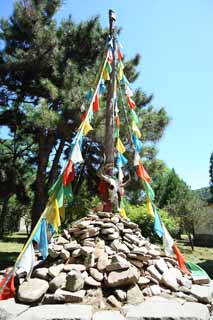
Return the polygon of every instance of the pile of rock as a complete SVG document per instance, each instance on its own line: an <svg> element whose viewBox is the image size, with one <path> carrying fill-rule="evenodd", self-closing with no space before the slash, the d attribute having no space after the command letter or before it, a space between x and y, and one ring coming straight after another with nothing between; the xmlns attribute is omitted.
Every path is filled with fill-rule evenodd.
<svg viewBox="0 0 213 320"><path fill-rule="evenodd" d="M189 276L183 274L179 268L175 259L165 256L158 246L152 244L146 239L142 235L138 225L118 215L107 212L92 212L84 218L74 223L70 229L63 231L62 235L49 246L49 255L42 265L38 265L33 271L31 279L22 283L17 290L17 298L19 302L31 304L41 302L45 304L50 303L81 302L95 305L100 308L104 308L108 306L120 308L124 304L138 304L151 296L159 296L176 297L193 302L211 303L211 293L209 297L203 295L201 286L193 283L193 279ZM201 281L208 283L208 278Z"/></svg>

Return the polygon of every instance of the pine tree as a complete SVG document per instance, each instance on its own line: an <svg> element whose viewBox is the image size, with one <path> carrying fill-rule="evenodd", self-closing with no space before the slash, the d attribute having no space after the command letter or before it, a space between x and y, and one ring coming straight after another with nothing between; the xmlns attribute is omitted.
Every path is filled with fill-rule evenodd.
<svg viewBox="0 0 213 320"><path fill-rule="evenodd" d="M210 165L209 169L210 183L209 181L210 188L211 198L211 202L213 202L213 153L212 151L210 158Z"/></svg>

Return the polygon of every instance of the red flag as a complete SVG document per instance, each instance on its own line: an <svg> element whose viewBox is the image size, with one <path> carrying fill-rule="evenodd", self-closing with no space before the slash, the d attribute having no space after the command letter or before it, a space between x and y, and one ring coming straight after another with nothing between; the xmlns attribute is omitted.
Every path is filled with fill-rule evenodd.
<svg viewBox="0 0 213 320"><path fill-rule="evenodd" d="M176 255L180 269L185 273L187 274L191 274L190 273L187 269L185 263L185 259L183 255L181 253L179 249L176 244L173 244L173 249Z"/></svg>
<svg viewBox="0 0 213 320"><path fill-rule="evenodd" d="M115 119L116 127L119 128L120 128L120 120L119 116L116 116Z"/></svg>
<svg viewBox="0 0 213 320"><path fill-rule="evenodd" d="M135 102L132 100L130 96L128 96L128 104L131 109L134 109L136 106Z"/></svg>
<svg viewBox="0 0 213 320"><path fill-rule="evenodd" d="M83 111L81 115L81 121L85 120L86 116L87 116L87 112L85 111Z"/></svg>
<svg viewBox="0 0 213 320"><path fill-rule="evenodd" d="M117 51L118 57L118 59L121 60L123 59L123 55L119 47Z"/></svg>
<svg viewBox="0 0 213 320"><path fill-rule="evenodd" d="M151 181L151 179L147 172L143 166L141 162L139 162L139 164L137 166L136 170L137 176L141 178L147 182L150 183Z"/></svg>
<svg viewBox="0 0 213 320"><path fill-rule="evenodd" d="M93 110L94 112L98 112L99 108L99 99L98 94L96 94L93 104Z"/></svg>
<svg viewBox="0 0 213 320"><path fill-rule="evenodd" d="M63 179L64 185L66 186L74 180L74 169L73 164L71 160L69 160L64 172Z"/></svg>
<svg viewBox="0 0 213 320"><path fill-rule="evenodd" d="M6 300L11 298L15 296L14 276L13 274L11 277L11 273L7 274L6 274L2 281L0 283L0 300ZM7 283L8 277L10 277L9 281ZM4 288L1 291L1 289L3 286Z"/></svg>

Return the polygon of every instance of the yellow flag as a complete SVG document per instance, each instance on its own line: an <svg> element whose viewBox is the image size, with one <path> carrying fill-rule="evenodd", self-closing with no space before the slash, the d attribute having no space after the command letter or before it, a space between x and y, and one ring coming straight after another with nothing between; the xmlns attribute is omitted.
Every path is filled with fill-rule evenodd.
<svg viewBox="0 0 213 320"><path fill-rule="evenodd" d="M132 128L133 132L135 132L138 138L142 138L140 137L142 136L140 131L138 127L137 126L133 120L132 122Z"/></svg>
<svg viewBox="0 0 213 320"><path fill-rule="evenodd" d="M87 135L88 132L94 129L92 127L90 124L89 120L87 119L84 121L83 121L79 127L79 129L80 131L82 127L83 129L82 131L84 135Z"/></svg>
<svg viewBox="0 0 213 320"><path fill-rule="evenodd" d="M103 70L103 79L106 81L110 80L110 76L106 68Z"/></svg>
<svg viewBox="0 0 213 320"><path fill-rule="evenodd" d="M117 150L121 153L124 153L126 150L123 144L120 139L119 137L117 140L117 142L116 146Z"/></svg>
<svg viewBox="0 0 213 320"><path fill-rule="evenodd" d="M60 215L58 205L57 199L55 197L50 204L47 209L46 218L47 222L51 224L57 232L58 230L58 228L61 224Z"/></svg>
<svg viewBox="0 0 213 320"><path fill-rule="evenodd" d="M154 213L152 205L148 197L146 200L147 209L150 215L154 217Z"/></svg>
<svg viewBox="0 0 213 320"><path fill-rule="evenodd" d="M121 81L123 77L123 66L119 64L117 77L118 81Z"/></svg>
<svg viewBox="0 0 213 320"><path fill-rule="evenodd" d="M120 210L120 214L123 218L127 218L126 212L124 208L121 208Z"/></svg>
<svg viewBox="0 0 213 320"><path fill-rule="evenodd" d="M64 205L60 208L59 209L60 216L62 220L62 222L65 218L65 209Z"/></svg>

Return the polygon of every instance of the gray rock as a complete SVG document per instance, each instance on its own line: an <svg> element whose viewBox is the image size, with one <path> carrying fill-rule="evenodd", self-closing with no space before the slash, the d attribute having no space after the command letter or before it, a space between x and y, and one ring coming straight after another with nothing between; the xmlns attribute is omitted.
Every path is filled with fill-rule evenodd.
<svg viewBox="0 0 213 320"><path fill-rule="evenodd" d="M63 248L60 254L60 256L64 261L65 259L65 261L69 259L70 255L70 252L68 250L64 249Z"/></svg>
<svg viewBox="0 0 213 320"><path fill-rule="evenodd" d="M120 216L116 215L115 217L114 215L111 219L111 222L117 225L117 222L118 224L120 220Z"/></svg>
<svg viewBox="0 0 213 320"><path fill-rule="evenodd" d="M150 283L150 279L149 279L145 277L141 276L138 281L138 285L141 286L142 286L146 285Z"/></svg>
<svg viewBox="0 0 213 320"><path fill-rule="evenodd" d="M64 249L69 250L67 251L72 251L76 249L80 249L80 243L79 245L76 241L72 241L74 242L71 242L67 244L64 245Z"/></svg>
<svg viewBox="0 0 213 320"><path fill-rule="evenodd" d="M11 299L5 300L0 301L0 320L12 320L19 316L19 315L23 313L29 309L29 307L28 305L16 303L14 299L12 297Z"/></svg>
<svg viewBox="0 0 213 320"><path fill-rule="evenodd" d="M32 274L32 277L39 278L44 280L48 280L46 281L50 280L50 277L48 273L48 268L44 268L46 267L42 268L39 268L34 270Z"/></svg>
<svg viewBox="0 0 213 320"><path fill-rule="evenodd" d="M109 265L109 261L108 256L104 251L98 258L97 265L97 269L100 271L106 270L104 269Z"/></svg>
<svg viewBox="0 0 213 320"><path fill-rule="evenodd" d="M207 303L211 303L212 301L212 288L207 286L202 286L198 285L194 284L196 285L192 285L191 292L192 295L197 298L200 302Z"/></svg>
<svg viewBox="0 0 213 320"><path fill-rule="evenodd" d="M177 291L179 286L178 285L176 278L176 277L172 271L171 273L169 268L168 270L163 273L161 281L165 286L173 290L173 291Z"/></svg>
<svg viewBox="0 0 213 320"><path fill-rule="evenodd" d="M130 304L138 304L144 301L144 298L142 293L138 285L137 284L131 287L131 288L127 290L127 303Z"/></svg>
<svg viewBox="0 0 213 320"><path fill-rule="evenodd" d="M155 266L160 273L163 273L168 270L168 267L165 261L163 260L165 259L160 259L156 262Z"/></svg>
<svg viewBox="0 0 213 320"><path fill-rule="evenodd" d="M152 294L152 296L160 296L161 294L161 289L159 285L150 285L150 289Z"/></svg>
<svg viewBox="0 0 213 320"><path fill-rule="evenodd" d="M120 289L116 289L115 291L114 289L114 294L118 300L122 302L126 300L126 297L127 295L125 291Z"/></svg>
<svg viewBox="0 0 213 320"><path fill-rule="evenodd" d="M112 240L120 238L119 237L119 232L115 232L111 234L108 234L108 235L107 239Z"/></svg>
<svg viewBox="0 0 213 320"><path fill-rule="evenodd" d="M87 246L95 248L93 247L95 247L95 243L91 241L86 240L83 242L83 246Z"/></svg>
<svg viewBox="0 0 213 320"><path fill-rule="evenodd" d="M77 257L81 255L81 248L77 249L76 249L72 251L72 257L76 258Z"/></svg>
<svg viewBox="0 0 213 320"><path fill-rule="evenodd" d="M182 292L176 292L175 295L176 297L181 298L189 302L198 302L198 299L190 295L188 295Z"/></svg>
<svg viewBox="0 0 213 320"><path fill-rule="evenodd" d="M186 287L186 288L191 289L192 285L192 281L189 279L185 277L180 277L182 278L178 279L178 283L180 283L180 285Z"/></svg>
<svg viewBox="0 0 213 320"><path fill-rule="evenodd" d="M65 298L62 296L57 295L53 294L45 294L42 300L42 304L54 304L65 303Z"/></svg>
<svg viewBox="0 0 213 320"><path fill-rule="evenodd" d="M57 245L63 245L69 243L69 241L63 237L61 235L57 240Z"/></svg>
<svg viewBox="0 0 213 320"><path fill-rule="evenodd" d="M86 267L86 268L90 268L95 266L95 257L94 253L92 253L86 257L85 258L84 263Z"/></svg>
<svg viewBox="0 0 213 320"><path fill-rule="evenodd" d="M60 251L56 251L54 248L50 247L48 249L48 253L50 256L51 257L54 259L58 257L60 255Z"/></svg>
<svg viewBox="0 0 213 320"><path fill-rule="evenodd" d="M106 301L112 306L117 308L121 308L121 302L120 302L116 299L114 295L110 295L107 299Z"/></svg>
<svg viewBox="0 0 213 320"><path fill-rule="evenodd" d="M193 284L198 284L200 285L205 284L209 284L210 282L210 278L207 276L193 276L192 278Z"/></svg>
<svg viewBox="0 0 213 320"><path fill-rule="evenodd" d="M81 248L81 252L83 256L89 256L92 252L93 254L94 248L90 246L82 246Z"/></svg>
<svg viewBox="0 0 213 320"><path fill-rule="evenodd" d="M161 281L162 276L158 271L154 265L152 265L148 267L147 270L151 275L153 277L159 281Z"/></svg>
<svg viewBox="0 0 213 320"><path fill-rule="evenodd" d="M58 276L58 275L64 268L64 264L60 264L58 265L57 265L49 267L48 272L49 275L53 278L57 276Z"/></svg>
<svg viewBox="0 0 213 320"><path fill-rule="evenodd" d="M118 248L119 253L120 252L124 252L125 254L129 254L130 253L130 249L128 248L126 244L122 243L121 243Z"/></svg>
<svg viewBox="0 0 213 320"><path fill-rule="evenodd" d="M26 303L33 303L38 301L41 299L48 289L49 285L47 281L40 279L36 278L32 278L27 281L24 282L19 286L17 294L17 299L19 302Z"/></svg>
<svg viewBox="0 0 213 320"><path fill-rule="evenodd" d="M148 250L147 251L146 247L142 247L140 248L135 248L131 253L138 255L143 255L147 254Z"/></svg>
<svg viewBox="0 0 213 320"><path fill-rule="evenodd" d="M53 293L59 288L63 288L61 287L65 286L66 282L66 278L67 274L64 272L65 273L61 273L50 281L49 284L49 292Z"/></svg>
<svg viewBox="0 0 213 320"><path fill-rule="evenodd" d="M86 269L85 265L81 264L65 264L63 270L66 272L68 272L72 270L77 270L81 272L84 272Z"/></svg>
<svg viewBox="0 0 213 320"><path fill-rule="evenodd" d="M90 268L89 271L90 275L96 280L98 281L102 281L103 279L103 273L99 272L98 270L94 268Z"/></svg>
<svg viewBox="0 0 213 320"><path fill-rule="evenodd" d="M54 250L59 252L63 249L63 245L53 244L53 248Z"/></svg>
<svg viewBox="0 0 213 320"><path fill-rule="evenodd" d="M102 218L111 218L112 217L112 213L108 212L97 212L97 215Z"/></svg>
<svg viewBox="0 0 213 320"><path fill-rule="evenodd" d="M80 308L78 304L65 304L63 305L43 305L30 308L30 309L23 314L22 314L15 320L51 320L55 319L60 320L91 320L92 318L92 306L86 305L81 305Z"/></svg>
<svg viewBox="0 0 213 320"><path fill-rule="evenodd" d="M55 293L56 296L61 296L63 297L65 302L70 303L78 303L82 302L86 292L85 290L80 290L75 292L65 291L67 290L58 289Z"/></svg>
<svg viewBox="0 0 213 320"><path fill-rule="evenodd" d="M101 234L105 235L112 234L116 231L115 230L114 228L105 228L101 230Z"/></svg>
<svg viewBox="0 0 213 320"><path fill-rule="evenodd" d="M64 229L62 233L62 235L65 239L70 240L71 238L70 234L69 234L68 230Z"/></svg>
<svg viewBox="0 0 213 320"><path fill-rule="evenodd" d="M135 273L132 269L127 269L129 270L121 271L114 271L110 272L108 276L107 281L108 286L113 287L122 286L131 285L136 283L138 279Z"/></svg>
<svg viewBox="0 0 213 320"><path fill-rule="evenodd" d="M119 247L121 244L120 240L118 239L114 239L116 240L113 240L111 244L111 248L115 251L118 251Z"/></svg>
<svg viewBox="0 0 213 320"><path fill-rule="evenodd" d="M122 314L118 311L115 311L105 310L103 311L99 311L94 313L92 320L125 320L125 319Z"/></svg>
<svg viewBox="0 0 213 320"><path fill-rule="evenodd" d="M128 269L130 267L130 263L125 259L118 255L116 255L112 257L111 264L109 264L106 268L107 271L122 270Z"/></svg>
<svg viewBox="0 0 213 320"><path fill-rule="evenodd" d="M132 259L128 259L129 262L138 268L141 269L143 268L144 264L142 261L140 261Z"/></svg>
<svg viewBox="0 0 213 320"><path fill-rule="evenodd" d="M74 292L83 289L84 285L84 280L80 272L76 270L73 270L69 272L66 279L66 290Z"/></svg>
<svg viewBox="0 0 213 320"><path fill-rule="evenodd" d="M85 278L85 284L86 284L93 287L100 287L101 286L101 282L98 281L93 278L94 277L88 276L90 277Z"/></svg>
<svg viewBox="0 0 213 320"><path fill-rule="evenodd" d="M189 320L209 320L209 312L206 306L202 305L203 304L187 302L183 305L179 303L175 302L169 302L165 301L165 302L160 301L160 302L155 301L153 302L148 300L148 301L138 305L132 306L134 305L127 305L122 308L122 312L126 317L127 320L152 320L156 319L169 320L167 319L174 320L178 320L182 319Z"/></svg>

